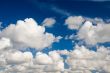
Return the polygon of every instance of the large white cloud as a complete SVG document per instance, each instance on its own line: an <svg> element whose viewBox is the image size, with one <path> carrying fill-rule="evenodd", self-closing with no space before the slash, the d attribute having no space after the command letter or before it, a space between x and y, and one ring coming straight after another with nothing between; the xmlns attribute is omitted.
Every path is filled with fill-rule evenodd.
<svg viewBox="0 0 110 73"><path fill-rule="evenodd" d="M23 52L19 51L15 50L17 51L10 50L12 51L7 51L6 55L5 53L3 58L1 57L0 56L0 61L1 63L2 61L2 65L0 62L0 68L2 67L4 69L0 70L0 73L2 73L2 71L5 73L16 73L14 72L19 73L31 73L29 72L35 73L33 72L37 73L35 72L42 73L59 73L64 70L64 63L60 55L58 56L55 55L55 58L51 58L53 57L45 53L39 52L37 53L35 58L33 57L31 52ZM51 52L53 52L52 50ZM55 54L55 51L54 52ZM53 55L54 57L54 54ZM55 60L56 59L58 60Z"/></svg>
<svg viewBox="0 0 110 73"><path fill-rule="evenodd" d="M110 28L110 24L103 24L105 23L101 24L101 23L96 25L96 26L91 23L93 22L87 21L86 21L79 31L78 33L78 37L79 39L83 39L87 44L94 44L92 45L99 43L101 43L110 42L110 38L108 37L110 37L109 33L110 29L108 28Z"/></svg>
<svg viewBox="0 0 110 73"><path fill-rule="evenodd" d="M76 45L75 50L71 51L69 55L68 54L67 62L70 66L71 70L69 71L78 71L76 70L81 71L87 73L89 72L85 72L86 70L90 71L95 70L102 71L103 70L108 73L110 72L110 70L107 68L110 68L110 62L109 64L110 59L107 59L107 57L110 57L109 52L110 54L110 50L106 48L102 47L99 47L96 52L94 51L92 51L83 46L79 47L81 46L77 46Z"/></svg>
<svg viewBox="0 0 110 73"><path fill-rule="evenodd" d="M60 42L58 41L62 38L61 36L55 37L53 34L45 32L45 27L43 26L38 25L32 18L28 18L30 19L26 19L23 21L21 20L17 21L17 24L11 24L0 32L0 63L0 73L16 73L31 73L35 72L42 73L60 73L64 68L64 64L62 59L59 54L56 53L58 52L50 52L49 55L45 53L39 52L37 52L35 58L33 56L31 52L21 52L20 50L24 48L36 48L37 50L41 50L47 47L52 46L50 45L54 42ZM53 67L55 68L50 69L48 68ZM20 49L15 49L18 48Z"/></svg>
<svg viewBox="0 0 110 73"><path fill-rule="evenodd" d="M110 42L109 36L110 37L109 33L110 29L109 30L110 26L110 25L108 21L110 20L108 19L104 19L106 20L99 18L95 17L97 18L91 18L79 16L70 16L65 20L65 24L69 26L67 27L70 29L77 29L78 31L76 34L78 35L71 34L73 35L68 35L64 38L67 39L73 40L72 41L73 43L74 41L74 39L78 38L79 39L84 40L87 44L92 45L96 45L94 44L101 43Z"/></svg>
<svg viewBox="0 0 110 73"><path fill-rule="evenodd" d="M11 52L6 55L6 59L7 63L12 64L21 64L22 63L31 61L33 57L31 52L25 52L23 53L19 51L14 51L16 52Z"/></svg>
<svg viewBox="0 0 110 73"><path fill-rule="evenodd" d="M28 47L33 48L37 48L35 49L40 50L47 47L51 46L52 43L55 42L55 38L56 39L54 35L50 33L45 32L45 27L41 26L36 23L34 19L31 18L27 19L29 18L25 19L24 21L20 20L16 22L18 23L16 25L12 24L11 24L6 28L2 31L1 31L0 35L1 37L5 37L10 38L12 42L14 47L19 48L26 48Z"/></svg>
<svg viewBox="0 0 110 73"><path fill-rule="evenodd" d="M35 59L34 57L33 57L31 52L24 52L16 51L10 50L12 51L7 51L7 54L5 54L5 57L0 57L0 62L2 62L2 64L0 64L0 68L1 67L5 68L5 70L3 70L4 73L8 73L6 72L13 73L15 72L20 73L27 73L31 72L35 73L33 72L44 73L62 73L60 72L67 73L71 73L75 72L73 73L81 72L88 73L92 73L91 70L96 70L100 72L103 70L104 71L107 73L109 73L110 72L109 67L110 69L110 62L109 64L110 58L110 52L109 48L101 47L97 47L97 51L93 51L88 49L84 46L78 46L78 45L73 49L75 50L68 51L64 50L63 52L63 50L59 51L61 50L55 51L50 51L47 55L46 53L38 52L37 51ZM64 66L64 59L67 64L68 64L70 68L69 69L65 69ZM62 58L61 55L67 55L67 59ZM1 69L0 73L2 73L2 71Z"/></svg>

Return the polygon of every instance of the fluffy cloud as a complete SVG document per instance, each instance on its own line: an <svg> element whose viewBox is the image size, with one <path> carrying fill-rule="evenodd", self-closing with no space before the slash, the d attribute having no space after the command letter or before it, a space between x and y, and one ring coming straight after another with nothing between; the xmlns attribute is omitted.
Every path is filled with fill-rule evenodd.
<svg viewBox="0 0 110 73"><path fill-rule="evenodd" d="M101 43L110 42L109 36L110 37L109 33L110 29L109 30L110 26L109 24L97 24L96 26L91 23L93 22L87 21L86 21L79 31L78 33L78 37L79 39L83 39L86 43L90 44L94 44L93 45L97 43Z"/></svg>
<svg viewBox="0 0 110 73"><path fill-rule="evenodd" d="M36 54L36 58L35 58L37 63L42 65L43 63L43 65L48 64L52 64L53 62L51 58L46 54L39 52Z"/></svg>
<svg viewBox="0 0 110 73"><path fill-rule="evenodd" d="M21 64L22 63L31 61L33 57L31 52L25 52L23 53L19 51L14 51L16 52L11 52L6 55L6 60L8 64Z"/></svg>
<svg viewBox="0 0 110 73"><path fill-rule="evenodd" d="M56 50L50 51L47 53L45 53L41 51L36 53L36 54L34 57L32 53L28 51L22 52L19 50L23 48L36 48L37 50L41 50L52 45L52 43L57 42L62 38L61 36L55 37L53 34L45 32L45 27L43 26L38 25L31 17L30 19L26 19L23 21L21 20L17 21L17 24L11 24L0 32L0 73L43 73L92 73L93 69L94 71L98 71L100 73L110 73L110 48L105 47L101 46L97 47L97 51L94 51L90 50L84 46L83 45L81 46L76 45L74 48L75 49L70 51L66 50ZM89 19L83 24L83 21L76 23L75 20L71 22L68 22L74 19L80 20L80 18L84 18L79 16L78 18L76 17L72 17L72 19L71 18L67 21L68 23L73 24L74 23L78 25L79 23L78 30L79 28L77 35L72 35L68 38L73 40L74 36L77 37L78 37L79 41L81 39L85 41L86 43L91 44L101 43L108 42L110 41L109 38L110 37L109 32L110 25L103 22L101 19L95 19L95 21L97 20L97 25L93 25L93 21ZM66 59L65 57L62 57L66 55ZM20 48L20 49L16 49L16 48Z"/></svg>
<svg viewBox="0 0 110 73"><path fill-rule="evenodd" d="M10 39L12 42L14 47L17 48L26 48L28 47L33 48L37 48L35 49L40 50L47 47L51 46L52 43L56 41L53 41L56 39L54 35L50 33L45 32L45 27L39 25L31 18L27 19L29 18L25 19L24 21L20 20L16 22L18 23L16 25L12 24L11 24L6 28L2 31L1 31L0 35L1 37L5 37L10 38Z"/></svg>
<svg viewBox="0 0 110 73"><path fill-rule="evenodd" d="M32 72L45 73L60 73L64 68L64 64L62 59L60 55L56 51L52 51L48 54L40 52L37 52L35 58L33 56L31 52L21 52L20 50L24 48L36 48L37 50L41 50L47 47L52 46L50 45L54 42L60 42L58 41L62 38L61 36L55 37L53 34L45 32L45 27L43 26L38 25L32 18L28 18L30 19L25 19L24 21L20 20L18 20L16 26L15 24L11 24L0 32L0 64L0 73L16 73L28 73ZM52 21L52 22L48 20L49 21L45 21L46 24L47 22L50 24L51 24L55 21ZM51 68L51 69L48 68L52 67ZM20 49L17 49L18 48Z"/></svg>
<svg viewBox="0 0 110 73"><path fill-rule="evenodd" d="M0 68L1 67L5 69L3 70L0 71L0 73L2 73L2 72L3 71L3 73L7 73L7 72L12 73L16 72L17 73L28 73L32 72L45 73L62 73L60 72L67 73L71 73L75 72L74 73L80 72L89 73L93 73L90 71L95 70L97 70L99 72L105 71L103 72L108 73L110 72L109 67L110 69L110 62L109 64L110 58L110 52L109 48L101 47L97 47L97 51L93 51L88 49L84 46L79 46L77 45L74 49L74 50L69 51L65 50L57 51L50 51L48 54L40 52L37 52L35 58L33 57L31 52L26 52L16 51L10 50L12 51L7 51L7 52L3 58L0 54L0 62L2 62L2 64L0 64ZM69 66L69 69L65 69L64 66L64 61L65 60L65 64L66 62ZM67 59L65 59L60 55L67 55Z"/></svg>
<svg viewBox="0 0 110 73"><path fill-rule="evenodd" d="M51 65L46 66L44 69L45 72L60 72L64 70L64 65L63 61L60 61L56 63Z"/></svg>
<svg viewBox="0 0 110 73"><path fill-rule="evenodd" d="M75 39L76 40L79 39L77 40L82 40L86 42L87 44L92 45L96 45L97 43L101 43L110 42L109 36L110 37L109 33L110 29L109 31L110 26L109 21L108 23L109 19L104 20L100 18L95 17L97 18L91 18L79 16L73 16L75 17L71 16L69 17L65 20L66 25L67 24L68 24L68 28L71 29L72 28L73 29L78 29L78 33L77 31L76 36L75 34L69 35L66 36L65 39L69 39L72 40L73 44ZM74 27L77 26L72 24L76 24L79 26L76 28ZM79 24L81 25L78 25Z"/></svg>
<svg viewBox="0 0 110 73"><path fill-rule="evenodd" d="M44 25L42 26L51 27L56 23L56 20L53 18L46 18L46 20L45 18L42 24Z"/></svg>
<svg viewBox="0 0 110 73"><path fill-rule="evenodd" d="M5 62L3 62L3 59L2 61L0 56L0 62L2 62L2 63L1 65L0 63L0 67L4 68L4 69L0 71L0 73L3 71L5 73L9 72L10 73L15 73L13 72L20 73L28 73L32 72L45 73L59 73L64 70L64 63L61 57L57 52L53 51L51 51L51 54L41 53L43 52L37 52L36 55L35 59L34 57L33 57L31 52L27 52L15 51L8 51L7 54L3 55L6 57L2 58L6 61ZM4 66L3 63L5 63Z"/></svg>
<svg viewBox="0 0 110 73"><path fill-rule="evenodd" d="M52 51L48 53L50 54L49 55L53 61L53 64L49 65L45 67L44 71L49 72L59 72L64 70L64 64L63 59L60 55L60 54L56 52L58 51Z"/></svg>
<svg viewBox="0 0 110 73"><path fill-rule="evenodd" d="M81 25L82 25L85 20L82 16L72 16L68 17L65 21L66 26L67 25L69 29L79 29Z"/></svg>
<svg viewBox="0 0 110 73"><path fill-rule="evenodd" d="M109 64L110 59L107 59L107 57L110 57L109 52L110 54L110 50L106 48L102 47L99 47L96 52L94 51L92 51L83 46L79 47L81 46L77 46L76 45L75 50L71 51L69 55L68 56L67 60L66 60L69 65L70 65L70 69L72 69L69 71L81 71L85 73L91 73L92 70L104 71L103 70L107 73L109 73L110 71L108 68L110 67L110 62Z"/></svg>
<svg viewBox="0 0 110 73"><path fill-rule="evenodd" d="M0 50L2 50L8 47L11 47L12 45L10 39L6 38L1 38L0 41Z"/></svg>
<svg viewBox="0 0 110 73"><path fill-rule="evenodd" d="M85 21L89 21L93 23L94 24L106 24L104 23L109 22L109 19L104 20L101 18L97 18L99 17L92 18L81 16L70 16L65 20L65 24L66 24L68 28L72 30L73 29L78 29L82 26Z"/></svg>

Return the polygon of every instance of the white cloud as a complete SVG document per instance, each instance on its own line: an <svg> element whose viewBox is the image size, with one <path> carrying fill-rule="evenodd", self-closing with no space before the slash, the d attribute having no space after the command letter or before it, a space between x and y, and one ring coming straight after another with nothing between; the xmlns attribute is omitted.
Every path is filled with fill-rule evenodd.
<svg viewBox="0 0 110 73"><path fill-rule="evenodd" d="M37 52L35 58L33 56L31 52L21 52L20 49L27 48L29 47L32 48L36 48L37 50L41 50L47 47L52 46L50 45L54 42L60 42L58 41L62 38L61 36L55 37L53 34L45 32L45 27L39 25L31 18L27 19L26 18L23 22L22 20L17 21L17 24L11 24L0 32L0 63L0 73L16 73L31 73L35 72L42 73L60 73L64 68L64 64L62 59L60 55L56 52L51 51L49 54L49 55L45 53L39 52ZM50 67L55 67L51 69L51 70L47 68ZM19 49L15 49L18 48L20 48Z"/></svg>
<svg viewBox="0 0 110 73"><path fill-rule="evenodd" d="M56 62L62 60L62 59L60 55L57 51L51 51L50 50L49 55L52 59L55 63Z"/></svg>
<svg viewBox="0 0 110 73"><path fill-rule="evenodd" d="M45 72L59 72L64 70L64 63L61 61L60 61L56 63L55 64L46 66L44 69Z"/></svg>
<svg viewBox="0 0 110 73"><path fill-rule="evenodd" d="M26 48L28 47L33 48L37 48L35 49L40 50L47 47L51 46L52 43L56 41L53 41L56 39L54 35L50 33L45 32L45 27L39 25L35 22L36 21L31 18L27 19L29 18L25 19L24 21L20 20L16 22L18 23L16 24L17 25L11 24L0 33L0 34L1 37L5 37L10 38L11 42L12 41L14 47L17 48Z"/></svg>
<svg viewBox="0 0 110 73"><path fill-rule="evenodd" d="M46 54L44 53L39 52L36 54L36 58L35 59L37 63L42 65L43 63L43 65L48 64L52 64L53 62L51 58Z"/></svg>
<svg viewBox="0 0 110 73"><path fill-rule="evenodd" d="M93 44L101 43L110 42L109 36L110 37L109 33L110 29L108 28L110 28L110 24L106 24L102 23L104 24L101 23L96 25L96 26L91 23L93 22L87 21L86 21L82 27L81 28L80 30L79 28L78 37L79 39L83 39L87 44L91 44L95 45Z"/></svg>
<svg viewBox="0 0 110 73"><path fill-rule="evenodd" d="M32 60L33 56L31 52L25 52L23 53L19 51L14 51L16 52L11 52L6 55L6 60L8 64L20 64L26 62L30 62Z"/></svg>
<svg viewBox="0 0 110 73"><path fill-rule="evenodd" d="M73 29L79 29L81 25L82 25L85 20L82 16L72 16L68 17L65 21L65 23L68 27L68 28L72 30Z"/></svg>
<svg viewBox="0 0 110 73"><path fill-rule="evenodd" d="M106 73L110 73L110 50L108 46L108 48L104 47L101 46L97 47L97 51L94 51L90 50L84 46L83 45L81 46L76 45L74 48L75 49L70 51L66 50L59 50L49 51L48 53L38 52L36 54L34 58L31 52L24 51L26 52L22 52L18 49L15 48L26 48L28 47L35 48L38 50L40 50L46 47L50 47L53 42L57 42L62 38L61 36L55 37L53 34L45 32L45 27L39 25L32 19L25 19L24 21L20 20L18 21L16 25L12 24L10 25L2 31L1 30L0 37L0 73L42 73L80 73L78 72L87 73L92 73L91 70L98 70L96 71L100 72L104 71ZM91 21L87 21L82 25L81 26L78 31L78 39L83 39L86 43L91 44L101 43L108 42L110 41L109 39L110 35L109 36L110 26L109 24L102 23L104 22L100 19L95 19L98 21L102 21L101 23L97 22L97 25L93 25ZM73 39L75 35L72 35L68 38L73 40ZM65 68L65 63L67 63L69 67L70 68ZM63 58L62 55L66 55L67 58Z"/></svg>
<svg viewBox="0 0 110 73"><path fill-rule="evenodd" d="M91 29L94 29L92 23L90 21L86 21L79 31L78 34L78 38L83 39L87 42L85 43L92 44L96 43L95 38L96 35L95 34L94 30ZM93 37L93 35L94 35L94 36Z"/></svg>
<svg viewBox="0 0 110 73"><path fill-rule="evenodd" d="M10 67L4 67L7 68L3 71L6 72L13 73L15 72L20 73L18 72L27 73L32 72L32 73L36 72L41 73L61 73L64 69L64 63L61 57L57 52L53 51L50 52L53 53L51 56L45 53L39 52L38 51L35 58L33 58L31 53L29 52L25 52L23 53L19 51L16 51L14 52L7 53L9 54L5 56L7 56L6 59L7 65L5 65ZM53 54L54 56L54 57L52 56ZM56 59L58 60L55 60ZM14 66L11 66L12 65Z"/></svg>
<svg viewBox="0 0 110 73"><path fill-rule="evenodd" d="M32 52L23 52L25 53L18 51L13 51L13 49L10 53L10 51L7 51L7 54L2 59L0 56L0 62L1 60L2 64L0 64L0 68L2 66L6 69L2 71L5 73L8 73L6 72L13 73L15 72L20 73L38 72L41 73L62 73L60 72L67 73L71 73L75 72L73 73L81 72L88 73L92 73L91 70L95 70L99 71L103 70L107 73L107 72L109 73L110 72L109 67L110 69L110 62L109 64L110 58L110 54L109 56L110 51L109 48L101 47L97 47L97 51L93 51L88 49L84 46L79 46L77 45L74 49L74 50L69 51L63 50L65 51L50 51L47 55L46 53L38 52L37 51L36 56L34 59L33 57L31 53ZM69 69L65 69L64 67L64 63L63 59L68 64L70 68ZM61 55L62 55L67 55L67 59L62 58ZM6 57L6 61L5 63L5 59ZM1 70L0 73L2 72ZM66 51L66 54L65 53Z"/></svg>
<svg viewBox="0 0 110 73"><path fill-rule="evenodd" d="M101 43L110 42L109 36L110 38L109 32L110 30L109 29L110 25L108 21L109 19L104 20L100 18L95 17L97 18L91 18L79 16L73 16L75 17L71 16L69 17L65 20L65 22L68 26L69 29L74 29L78 29L78 31L75 36L75 34L68 35L64 38L67 39L73 40L72 41L74 44L74 40L78 39L77 38L85 41L87 44L92 45L96 45L97 43ZM73 24L77 24L78 25L77 28L75 27L77 26Z"/></svg>
<svg viewBox="0 0 110 73"><path fill-rule="evenodd" d="M6 38L1 38L0 41L0 50L3 50L4 49L12 46L10 39Z"/></svg>
<svg viewBox="0 0 110 73"><path fill-rule="evenodd" d="M42 24L44 25L42 26L51 27L56 23L56 20L53 18L46 18L46 20L45 18Z"/></svg>
<svg viewBox="0 0 110 73"><path fill-rule="evenodd" d="M69 55L68 54L67 63L70 65L71 69L70 71L78 71L76 70L81 71L87 73L88 73L88 71L90 72L92 70L99 70L99 71L103 70L108 73L110 72L108 68L110 67L109 61L110 61L110 58L108 61L106 58L109 56L110 57L109 52L110 54L110 50L106 48L102 47L99 47L96 52L94 51L92 51L83 46L79 47L81 46L77 46L76 45L75 50L71 51ZM86 70L87 72L85 72Z"/></svg>
<svg viewBox="0 0 110 73"><path fill-rule="evenodd" d="M44 68L44 71L49 72L60 72L64 70L64 64L63 59L57 51L51 51L50 50L49 55L53 61L53 64L49 65Z"/></svg>
<svg viewBox="0 0 110 73"><path fill-rule="evenodd" d="M98 17L92 18L81 16L70 16L65 20L65 24L66 24L68 28L72 30L73 29L78 29L83 25L85 21L89 21L93 23L94 24L106 24L104 23L109 22L109 19L105 19L105 20L101 18Z"/></svg>

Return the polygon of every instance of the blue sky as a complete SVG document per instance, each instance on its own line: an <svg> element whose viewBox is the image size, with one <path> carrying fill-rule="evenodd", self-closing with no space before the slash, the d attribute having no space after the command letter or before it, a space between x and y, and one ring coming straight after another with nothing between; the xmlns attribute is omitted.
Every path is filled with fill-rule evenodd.
<svg viewBox="0 0 110 73"><path fill-rule="evenodd" d="M101 73L104 72L110 72L108 68L110 68L110 65L108 65L110 60L110 41L109 37L110 37L109 33L110 29L109 30L110 24L110 1L108 0L0 0L0 22L2 22L1 26L2 26L0 33L0 45L2 45L2 42L7 44L8 41L8 45L3 46L4 50L6 46L9 52L10 58L5 58L11 67L12 69L15 65L18 69L19 67L16 66L23 66L21 64L21 59L19 65L17 65L19 62L19 60L14 57L21 58L18 56L24 55L23 58L27 59L27 56L30 64L30 58L33 57L32 60L33 63L35 59L40 64L49 64L49 69L51 69L50 65L51 61L50 59L54 60L53 56L54 56L55 53L55 58L59 58L58 64L62 66L61 68L60 66L61 70L63 66L62 62L65 63L64 66L71 69L72 64L73 62L73 67L76 62L74 64L74 59L77 60L77 57L79 59L81 64L78 64L85 68L88 64L92 65L87 61L90 60L94 60L92 61L99 60L101 57L101 63L97 62L94 63L99 63L95 66L93 66L95 72L98 71ZM48 27L45 22L49 23L53 26L52 27ZM0 55L0 62L1 60L1 55L2 53L7 56L3 50ZM1 73L2 69L7 69L5 68L0 66L0 73ZM87 65L86 63L82 61L84 58L87 62ZM9 51L10 47L15 49L17 50L15 50L11 49L11 51ZM28 23L32 23L32 27L30 24ZM58 36L60 36L60 39L58 39ZM42 61L46 59L48 60L46 61ZM57 62L55 61L56 62L52 64L56 64ZM45 19L50 19L46 21ZM10 41L12 45L10 46ZM102 67L103 65L104 63L104 68ZM29 73L29 72L24 71L24 72ZM51 22L53 23L55 24L51 24ZM34 40L38 40L37 42ZM105 65L105 61L107 62ZM29 70L27 67L27 71ZM30 53L31 51L32 55ZM45 25L42 24L44 23ZM17 25L12 25L15 24ZM32 34L34 35L29 35ZM14 65L12 64L15 63ZM60 71L63 72L65 71Z"/></svg>

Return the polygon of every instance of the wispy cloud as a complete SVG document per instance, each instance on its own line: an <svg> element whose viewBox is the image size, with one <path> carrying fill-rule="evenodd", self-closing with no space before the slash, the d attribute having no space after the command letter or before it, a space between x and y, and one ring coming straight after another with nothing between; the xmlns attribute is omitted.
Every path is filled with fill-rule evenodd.
<svg viewBox="0 0 110 73"><path fill-rule="evenodd" d="M53 7L52 5L51 10L55 11L55 12L60 14L63 15L70 16L72 14L68 12L67 11L54 6Z"/></svg>

